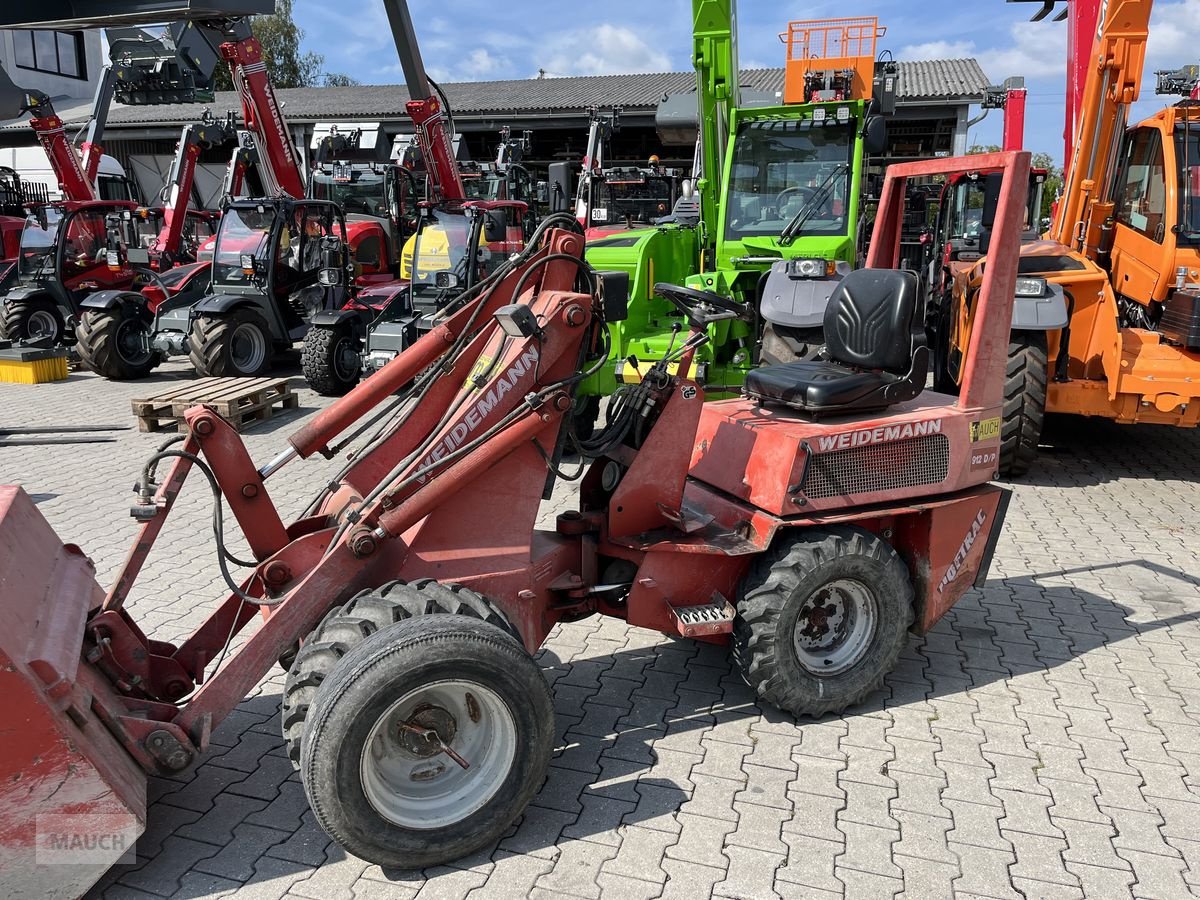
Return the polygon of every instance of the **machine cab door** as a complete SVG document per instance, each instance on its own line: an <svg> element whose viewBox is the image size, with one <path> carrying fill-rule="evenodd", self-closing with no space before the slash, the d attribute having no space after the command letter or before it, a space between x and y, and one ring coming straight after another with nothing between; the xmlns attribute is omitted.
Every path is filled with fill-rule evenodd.
<svg viewBox="0 0 1200 900"><path fill-rule="evenodd" d="M1171 263L1175 252L1174 213L1176 201L1174 185L1169 183L1165 173L1173 170L1174 147L1164 145L1160 131L1156 127L1142 126L1130 131L1125 139L1115 176L1113 193L1115 229L1113 251L1112 285L1117 293L1144 304L1153 299L1163 299L1175 275Z"/></svg>
<svg viewBox="0 0 1200 900"><path fill-rule="evenodd" d="M113 210L103 208L80 209L68 215L62 229L58 252L63 286L72 295L90 293L94 291L123 286L128 282L131 272L123 265L114 271L108 264L109 217Z"/></svg>
<svg viewBox="0 0 1200 900"><path fill-rule="evenodd" d="M281 227L274 270L273 291L283 306L289 330L299 327L317 311L340 308L345 302L348 278L346 259L347 236L344 220L335 204L321 202L294 205Z"/></svg>

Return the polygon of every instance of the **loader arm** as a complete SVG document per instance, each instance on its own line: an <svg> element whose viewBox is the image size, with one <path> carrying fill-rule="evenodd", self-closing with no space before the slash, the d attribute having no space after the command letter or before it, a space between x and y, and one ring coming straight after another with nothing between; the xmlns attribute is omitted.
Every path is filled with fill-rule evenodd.
<svg viewBox="0 0 1200 900"><path fill-rule="evenodd" d="M445 110L427 75L406 0L383 0L385 6L410 98L406 104L406 110L414 124L418 143L431 181L432 193L431 200L463 201L467 198L454 153Z"/></svg>
<svg viewBox="0 0 1200 900"><path fill-rule="evenodd" d="M1108 204L1112 178L1130 106L1138 99L1153 0L1113 0L1107 6L1092 53L1078 114L1075 144L1064 178L1063 193L1049 235L1052 240L1077 249L1094 258L1095 248L1092 236L1112 209Z"/></svg>
<svg viewBox="0 0 1200 900"><path fill-rule="evenodd" d="M700 171L694 174L700 198L702 233L702 252L710 248L715 241L718 231L722 190L721 179L725 166L730 124L733 112L740 100L737 42L736 0L693 0L693 63L696 75L699 122Z"/></svg>
<svg viewBox="0 0 1200 900"><path fill-rule="evenodd" d="M221 145L233 139L236 134L233 114L229 113L224 121L207 118L183 128L168 177L167 184L163 225L150 252L172 256L178 252L186 220L186 214L191 196L196 168L200 153L203 148Z"/></svg>
<svg viewBox="0 0 1200 900"><path fill-rule="evenodd" d="M0 67L0 117L16 118L25 113L31 113L30 123L48 159L66 199L76 201L99 200L93 180L88 177L79 156L66 135L65 125L55 111L50 97L39 90L22 88L14 84L6 71Z"/></svg>

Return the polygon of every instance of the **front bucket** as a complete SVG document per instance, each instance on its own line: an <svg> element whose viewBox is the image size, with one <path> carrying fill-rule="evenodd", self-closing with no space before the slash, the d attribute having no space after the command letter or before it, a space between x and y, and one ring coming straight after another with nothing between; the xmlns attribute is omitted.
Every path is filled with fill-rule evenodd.
<svg viewBox="0 0 1200 900"><path fill-rule="evenodd" d="M77 897L86 891L114 862L134 859L133 843L144 828L146 781L140 768L92 711L92 699L112 692L103 678L81 656L86 616L104 598L91 563L76 546L63 544L21 487L0 486L0 699L0 893L5 897Z"/></svg>

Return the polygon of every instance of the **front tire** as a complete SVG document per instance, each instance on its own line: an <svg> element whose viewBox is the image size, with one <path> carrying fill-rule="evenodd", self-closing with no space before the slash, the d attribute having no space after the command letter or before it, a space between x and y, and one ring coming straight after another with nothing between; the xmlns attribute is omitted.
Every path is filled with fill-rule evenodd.
<svg viewBox="0 0 1200 900"><path fill-rule="evenodd" d="M123 305L110 309L88 309L84 311L76 331L76 348L84 365L92 371L110 380L132 380L148 376L159 363L159 355L147 345L149 323L135 311Z"/></svg>
<svg viewBox="0 0 1200 900"><path fill-rule="evenodd" d="M1014 332L1010 339L1006 366L999 461L999 473L1005 477L1018 477L1027 473L1037 455L1044 422L1047 397L1048 357L1046 335L1042 332Z"/></svg>
<svg viewBox="0 0 1200 900"><path fill-rule="evenodd" d="M43 295L30 298L5 301L0 316L0 331L7 339L15 341L46 341L51 344L62 344L66 333L65 324L57 305L49 298Z"/></svg>
<svg viewBox="0 0 1200 900"><path fill-rule="evenodd" d="M553 747L554 711L549 688L536 663L504 630L478 620L454 614L413 618L390 625L361 642L340 661L318 692L306 725L301 765L302 780L317 821L345 850L378 865L410 869L444 864L496 842L524 810L544 781Z"/></svg>
<svg viewBox="0 0 1200 900"><path fill-rule="evenodd" d="M328 327L322 326L313 326L305 337L302 354L302 372L310 387L323 396L341 396L349 392L358 382L361 371L361 355L358 342L350 328L345 326Z"/></svg>
<svg viewBox="0 0 1200 900"><path fill-rule="evenodd" d="M258 377L269 372L272 360L272 336L266 321L258 312L247 308L238 308L224 315L201 315L193 322L189 338L189 357L198 374L208 377Z"/></svg>
<svg viewBox="0 0 1200 900"><path fill-rule="evenodd" d="M777 546L759 558L739 585L732 652L745 680L761 698L794 715L818 716L857 704L880 686L902 651L914 613L914 593L907 567L887 541L859 527L808 528L783 537Z"/></svg>

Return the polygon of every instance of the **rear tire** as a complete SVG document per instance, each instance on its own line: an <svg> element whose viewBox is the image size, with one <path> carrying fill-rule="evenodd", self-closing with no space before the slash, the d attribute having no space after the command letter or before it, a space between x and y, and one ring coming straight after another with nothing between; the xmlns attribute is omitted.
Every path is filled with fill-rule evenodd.
<svg viewBox="0 0 1200 900"><path fill-rule="evenodd" d="M7 339L15 341L38 341L47 340L52 344L63 344L66 334L65 324L57 305L49 298L42 295L31 298L5 301L0 316L0 330Z"/></svg>
<svg viewBox="0 0 1200 900"><path fill-rule="evenodd" d="M282 726L288 755L295 767L299 766L306 719L319 687L347 653L375 633L399 621L426 615L456 615L480 619L506 632L520 644L520 637L503 614L478 593L456 585L440 583L430 579L423 579L410 583L395 581L377 589L360 592L344 605L330 610L314 631L308 636L290 664L282 701Z"/></svg>
<svg viewBox="0 0 1200 900"><path fill-rule="evenodd" d="M1005 377L1004 401L1001 426L1001 444L999 458L999 471L1002 476L1013 477L1025 475L1036 457L1044 422L1047 397L1048 357L1046 335L1042 332L1014 332L1010 339Z"/></svg>
<svg viewBox="0 0 1200 900"><path fill-rule="evenodd" d="M807 529L784 535L777 545L758 559L739 584L732 653L745 679L761 698L796 716L818 716L857 704L881 685L903 649L914 614L914 592L907 567L889 543L862 528L843 526Z"/></svg>
<svg viewBox="0 0 1200 900"><path fill-rule="evenodd" d="M359 344L350 328L343 325L334 327L314 326L308 331L304 341L302 355L302 372L310 387L322 396L341 396L349 392L358 382L361 372L361 356Z"/></svg>
<svg viewBox="0 0 1200 900"><path fill-rule="evenodd" d="M273 346L270 329L262 315L252 309L240 308L223 315L201 315L193 323L189 337L189 357L198 374L208 377L256 377L266 374L271 367Z"/></svg>
<svg viewBox="0 0 1200 900"><path fill-rule="evenodd" d="M76 348L84 365L92 371L110 380L132 380L148 376L159 363L159 354L148 348L144 336L149 329L149 323L127 306L119 305L113 309L88 309L83 311L79 325L76 330Z"/></svg>
<svg viewBox="0 0 1200 900"><path fill-rule="evenodd" d="M437 615L397 621L362 641L342 659L319 689L305 727L300 777L318 823L346 851L381 866L414 869L448 863L496 842L525 809L544 781L554 743L554 710L549 688L535 661L501 629L476 619L455 615Z"/></svg>

